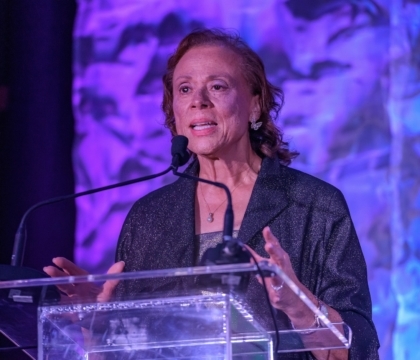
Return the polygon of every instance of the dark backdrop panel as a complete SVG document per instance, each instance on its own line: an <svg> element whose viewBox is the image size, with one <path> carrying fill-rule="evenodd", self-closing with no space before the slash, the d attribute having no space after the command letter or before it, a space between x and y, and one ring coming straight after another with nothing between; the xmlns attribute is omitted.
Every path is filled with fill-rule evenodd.
<svg viewBox="0 0 420 360"><path fill-rule="evenodd" d="M37 202L50 197L74 192L74 183L71 156L74 127L71 105L72 61L72 32L76 6L73 0L13 0L9 1L1 0L0 87L3 91L0 97L0 172L0 237L1 241L0 262L9 263L12 250L14 235L21 217L26 209ZM24 265L40 269L51 262L51 257L61 255L73 259L75 209L73 202L38 209L30 217L28 223L28 237ZM1 107L1 98L6 105Z"/></svg>

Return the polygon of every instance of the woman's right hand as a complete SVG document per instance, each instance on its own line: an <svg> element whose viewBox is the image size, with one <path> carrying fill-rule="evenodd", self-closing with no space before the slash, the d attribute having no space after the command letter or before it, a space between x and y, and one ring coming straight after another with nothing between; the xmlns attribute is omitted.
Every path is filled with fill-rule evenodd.
<svg viewBox="0 0 420 360"><path fill-rule="evenodd" d="M59 290L66 294L69 297L76 297L82 299L91 299L100 302L106 302L110 300L117 285L120 280L109 280L99 287L93 283L67 284L58 285ZM72 276L89 275L87 271L79 267L69 260L63 257L57 257L52 260L55 266L47 266L43 268L43 271L51 277L63 277ZM107 274L113 274L120 273L123 271L125 264L122 260L112 265L107 272Z"/></svg>

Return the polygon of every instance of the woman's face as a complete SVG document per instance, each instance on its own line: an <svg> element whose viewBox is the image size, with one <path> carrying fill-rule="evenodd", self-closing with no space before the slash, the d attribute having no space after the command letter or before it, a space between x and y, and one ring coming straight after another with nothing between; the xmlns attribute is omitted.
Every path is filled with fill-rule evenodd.
<svg viewBox="0 0 420 360"><path fill-rule="evenodd" d="M235 52L223 46L199 46L191 49L181 58L174 71L173 84L173 105L177 134L186 136L189 140L189 149L198 155L214 157L228 156L251 149L248 132L249 120L252 113L259 117L258 96L252 96L250 87L242 74L241 60Z"/></svg>

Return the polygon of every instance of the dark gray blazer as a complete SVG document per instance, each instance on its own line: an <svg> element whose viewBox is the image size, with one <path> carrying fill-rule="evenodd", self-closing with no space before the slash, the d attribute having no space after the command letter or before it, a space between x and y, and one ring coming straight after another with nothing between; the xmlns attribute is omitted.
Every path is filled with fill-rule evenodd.
<svg viewBox="0 0 420 360"><path fill-rule="evenodd" d="M264 158L239 233L238 237L261 255L267 256L261 230L268 225L290 257L293 268L300 281L317 297L338 311L344 320L353 330L353 342L350 351L350 359L377 359L378 340L371 318L371 300L368 286L365 260L344 198L338 189L312 176L284 166L276 159ZM194 249L195 224L194 215L196 182L181 178L175 182L148 194L134 204L123 226L117 249L116 259L126 261L125 271L134 271L194 266L196 249ZM253 278L249 285L246 296L257 320L267 328L273 328L261 285ZM160 284L133 283L119 286L118 293L127 294L149 290ZM185 172L194 175L198 174L199 165L195 160ZM300 353L280 358L300 359L311 358L310 353ZM287 326L288 321L285 315L278 310L276 317Z"/></svg>

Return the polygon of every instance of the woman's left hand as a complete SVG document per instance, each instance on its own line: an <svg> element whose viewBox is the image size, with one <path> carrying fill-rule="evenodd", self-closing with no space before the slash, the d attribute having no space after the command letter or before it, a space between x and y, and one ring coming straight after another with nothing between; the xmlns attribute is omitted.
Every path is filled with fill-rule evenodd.
<svg viewBox="0 0 420 360"><path fill-rule="evenodd" d="M287 285L285 285L280 277L276 276L269 278L265 278L271 304L276 308L282 310L289 318L296 329L305 329L313 327L315 318L312 312ZM298 279L292 267L288 253L282 248L277 238L274 236L269 227L263 228L263 236L266 243L264 247L266 251L269 255L268 259L260 256L253 250L247 246L248 249L253 255L258 262L263 261L267 261L281 268L284 272L315 305L318 306L318 300ZM348 349L337 349L335 350L317 350L312 352L316 359L348 359ZM330 321L338 323L343 322L339 312L328 306L328 317ZM264 280L259 278L260 284Z"/></svg>
<svg viewBox="0 0 420 360"><path fill-rule="evenodd" d="M307 312L309 309L300 301L298 297L288 286L284 285L283 280L277 276L266 278L265 279L271 303L274 307L283 311L291 318L299 317L301 318L303 314L302 311ZM300 283L292 267L288 253L281 247L278 239L274 236L269 227L265 227L263 230L263 236L266 243L264 247L270 257L268 259L259 255L253 250L247 246L248 249L253 255L258 262L263 261L267 261L272 264L276 265L283 270L288 277L311 299L316 298ZM263 279L259 278L261 284Z"/></svg>

